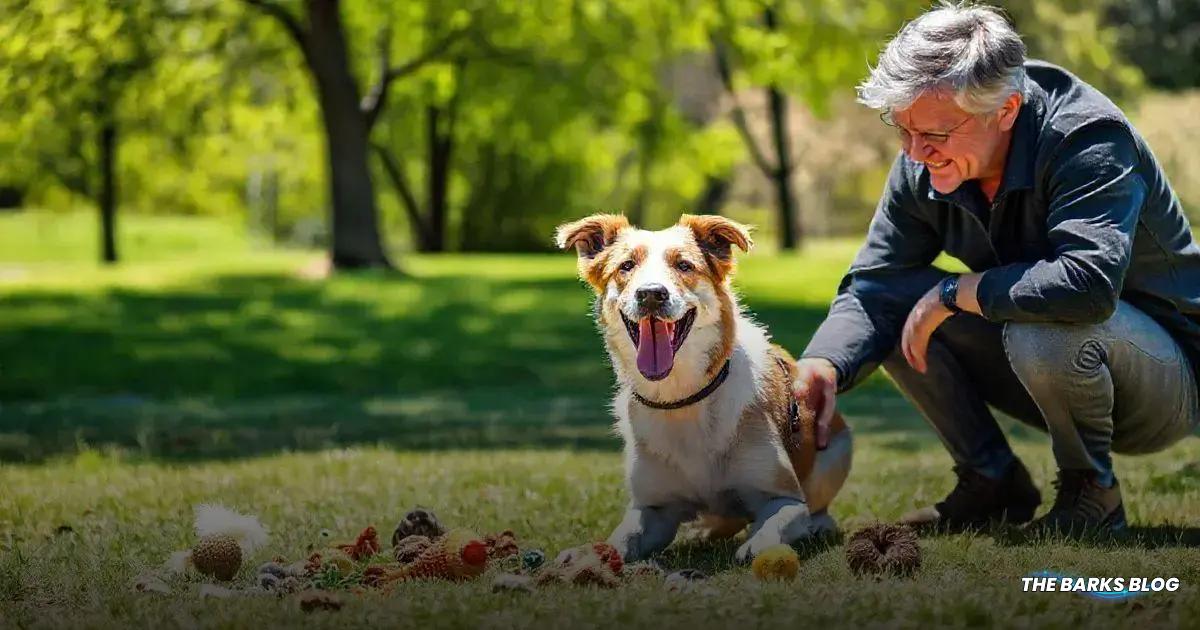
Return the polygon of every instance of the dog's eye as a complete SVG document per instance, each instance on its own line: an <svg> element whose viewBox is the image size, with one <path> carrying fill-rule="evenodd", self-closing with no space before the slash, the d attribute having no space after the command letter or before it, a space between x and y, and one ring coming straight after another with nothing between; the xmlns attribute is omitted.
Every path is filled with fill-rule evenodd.
<svg viewBox="0 0 1200 630"><path fill-rule="evenodd" d="M620 263L619 270L623 272L628 272L633 270L636 265L635 260L630 259Z"/></svg>
<svg viewBox="0 0 1200 630"><path fill-rule="evenodd" d="M675 263L676 269L681 272L690 272L694 270L694 266L689 261L685 260L680 260Z"/></svg>

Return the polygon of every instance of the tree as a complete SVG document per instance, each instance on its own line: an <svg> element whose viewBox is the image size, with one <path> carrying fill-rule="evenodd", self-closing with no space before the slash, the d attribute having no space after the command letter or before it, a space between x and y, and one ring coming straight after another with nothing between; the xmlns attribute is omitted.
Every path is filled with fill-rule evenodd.
<svg viewBox="0 0 1200 630"><path fill-rule="evenodd" d="M180 16L157 4L127 0L86 0L74 3L17 2L0 26L0 108L21 132L21 150L29 154L38 173L52 177L64 187L93 201L99 210L102 261L110 264L118 261L116 220L118 201L117 165L123 128L132 119L121 110L128 94L168 52L165 43Z"/></svg>
<svg viewBox="0 0 1200 630"><path fill-rule="evenodd" d="M721 80L733 101L730 115L756 167L774 184L780 249L789 250L799 247L804 239L792 181L795 165L789 129L789 103L793 97L818 114L824 113L831 93L847 89L861 79L881 44L909 17L925 7L926 3L909 0L872 0L852 3L841 0L714 0L716 18L710 28L711 48ZM739 99L739 92L746 84L761 86L765 93L769 133L770 150L763 149L763 141L753 134L748 121L752 115Z"/></svg>

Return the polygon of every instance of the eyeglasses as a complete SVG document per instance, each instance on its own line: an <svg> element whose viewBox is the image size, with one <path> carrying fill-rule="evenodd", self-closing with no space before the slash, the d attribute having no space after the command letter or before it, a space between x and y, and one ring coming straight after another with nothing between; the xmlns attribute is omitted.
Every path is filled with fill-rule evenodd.
<svg viewBox="0 0 1200 630"><path fill-rule="evenodd" d="M969 116L965 119L944 132L918 132L908 130L896 123L892 117L890 112L884 112L880 113L880 120L886 125L896 130L899 139L906 147L911 144L913 136L918 136L926 143L936 146L942 145L948 141L952 133L970 121L973 116Z"/></svg>

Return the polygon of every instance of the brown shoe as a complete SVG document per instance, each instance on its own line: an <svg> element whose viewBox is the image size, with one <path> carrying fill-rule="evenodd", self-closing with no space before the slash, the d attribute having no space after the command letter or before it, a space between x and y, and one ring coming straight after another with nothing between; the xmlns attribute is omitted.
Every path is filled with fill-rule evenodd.
<svg viewBox="0 0 1200 630"><path fill-rule="evenodd" d="M1055 482L1056 496L1053 506L1046 514L1026 526L1027 531L1044 533L1075 534L1116 532L1126 528L1126 519L1119 484L1115 479L1112 487L1106 488L1097 483L1098 474L1092 470L1060 470Z"/></svg>
<svg viewBox="0 0 1200 630"><path fill-rule="evenodd" d="M954 471L958 479L954 488L944 501L905 514L899 521L914 527L944 529L953 531L985 527L992 524L1004 522L1015 524L1025 523L1030 520L1041 501L1040 495L1023 464L1017 459L1001 479L991 479L963 465L955 466Z"/></svg>

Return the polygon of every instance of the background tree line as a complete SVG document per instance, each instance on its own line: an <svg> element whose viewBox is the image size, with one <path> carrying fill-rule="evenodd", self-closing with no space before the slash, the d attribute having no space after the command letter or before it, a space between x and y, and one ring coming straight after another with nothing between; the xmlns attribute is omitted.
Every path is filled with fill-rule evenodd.
<svg viewBox="0 0 1200 630"><path fill-rule="evenodd" d="M544 250L551 227L567 217L599 209L623 210L641 223L662 224L683 210L728 213L763 226L781 248L797 248L808 234L838 234L862 229L895 148L870 111L853 104L853 89L884 40L928 4L912 0L440 0L0 0L0 131L0 205L97 208L104 261L119 259L118 216L125 212L237 215L272 241L326 245L335 267L390 267L407 251ZM1065 65L1134 111L1154 112L1137 121L1194 209L1200 207L1200 166L1181 138L1196 138L1194 97L1185 92L1200 83L1200 2L1112 0L1002 1L1035 55Z"/></svg>

